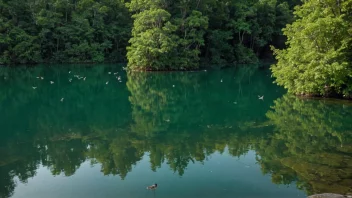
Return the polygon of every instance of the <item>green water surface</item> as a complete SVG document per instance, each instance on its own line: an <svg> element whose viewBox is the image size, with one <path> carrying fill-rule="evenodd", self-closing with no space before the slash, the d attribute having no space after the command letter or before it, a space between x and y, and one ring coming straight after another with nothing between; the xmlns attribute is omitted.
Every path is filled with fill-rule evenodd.
<svg viewBox="0 0 352 198"><path fill-rule="evenodd" d="M44 65L35 67L0 68L0 197L53 198L81 198L106 197L139 198L151 197L166 198L211 198L294 197L305 197L311 194L329 192L345 194L352 193L352 104L348 101L320 99L302 99L286 94L283 89L274 85L269 70L250 66L222 70L187 72L126 73L120 65ZM156 191L145 190L152 183L159 183ZM258 96L264 96L262 101Z"/></svg>

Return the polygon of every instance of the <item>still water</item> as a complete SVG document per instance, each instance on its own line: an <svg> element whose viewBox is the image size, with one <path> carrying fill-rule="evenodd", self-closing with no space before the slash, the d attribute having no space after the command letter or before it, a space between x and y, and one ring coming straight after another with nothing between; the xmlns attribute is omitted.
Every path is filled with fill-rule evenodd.
<svg viewBox="0 0 352 198"><path fill-rule="evenodd" d="M57 66L20 67L12 69L0 67L0 197L16 197L36 198L40 197L63 198L118 197L129 198L166 197L200 198L292 197L304 197L314 193L331 192L344 194L352 192L352 102L333 100L300 99L289 95L281 88L274 85L267 69L259 69L253 66L213 71L158 73L127 73L118 65L101 65L89 66L61 65ZM157 190L151 191L145 188L155 183L159 184Z"/></svg>

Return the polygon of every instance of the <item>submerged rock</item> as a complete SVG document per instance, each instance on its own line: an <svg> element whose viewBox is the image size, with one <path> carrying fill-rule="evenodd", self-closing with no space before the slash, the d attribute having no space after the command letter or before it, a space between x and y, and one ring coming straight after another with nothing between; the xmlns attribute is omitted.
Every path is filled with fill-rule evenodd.
<svg viewBox="0 0 352 198"><path fill-rule="evenodd" d="M352 198L352 195L344 195L329 193L326 193L322 194L318 194L309 196L308 198Z"/></svg>

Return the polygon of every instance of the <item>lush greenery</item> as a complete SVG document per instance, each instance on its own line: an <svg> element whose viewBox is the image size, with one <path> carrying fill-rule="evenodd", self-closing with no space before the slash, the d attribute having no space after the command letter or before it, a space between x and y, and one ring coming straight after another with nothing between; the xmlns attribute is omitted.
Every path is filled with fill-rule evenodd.
<svg viewBox="0 0 352 198"><path fill-rule="evenodd" d="M287 88L289 92L302 95L339 95L348 98L352 98L352 4L352 0L323 0L317 1L315 0L306 1L302 6L298 7L294 14L297 20L284 29L284 33L288 39L287 44L289 48L282 50L274 50L278 63L272 66L272 71L277 83Z"/></svg>
<svg viewBox="0 0 352 198"><path fill-rule="evenodd" d="M125 61L126 46L130 35L131 23L131 18L123 2L118 0L101 0L97 1L93 0L49 0L45 1L27 0L0 0L0 64L17 63L63 62L80 62Z"/></svg>
<svg viewBox="0 0 352 198"><path fill-rule="evenodd" d="M240 1L236 0L223 1L213 0L199 0L195 1L187 0L179 0L175 1L165 0L147 1L133 0L127 5L132 13L134 21L132 32L132 37L129 41L131 45L128 49L127 55L129 68L135 70L180 70L195 69L199 68L200 62L221 66L236 63L244 63L257 62L260 55L267 57L265 54L268 44L279 44L272 42L273 38L280 41L281 30L286 24L291 21L291 9L295 2L291 1L263 0L265 1L253 0L249 1L245 0Z"/></svg>
<svg viewBox="0 0 352 198"><path fill-rule="evenodd" d="M133 0L129 1L119 0L49 0L45 1L27 0L0 0L0 64L21 63L64 62L126 62L128 57L129 68L139 70L177 70L198 68L200 62L220 66L236 63L258 62L258 58L268 58L270 53L268 45L282 46L284 40L282 36L281 29L292 20L292 10L299 0L229 0L225 1L215 0Z"/></svg>
<svg viewBox="0 0 352 198"><path fill-rule="evenodd" d="M102 62L127 62L129 70L188 70L199 69L200 65L220 67L242 63L257 63L259 59L273 59L272 49L278 62L271 67L276 83L287 88L289 92L301 95L352 97L352 0L309 0L300 2L299 0L124 0L49 0L45 1L27 0L0 0L0 64L37 63L49 62L54 63L62 62L73 63L83 62L87 63Z"/></svg>

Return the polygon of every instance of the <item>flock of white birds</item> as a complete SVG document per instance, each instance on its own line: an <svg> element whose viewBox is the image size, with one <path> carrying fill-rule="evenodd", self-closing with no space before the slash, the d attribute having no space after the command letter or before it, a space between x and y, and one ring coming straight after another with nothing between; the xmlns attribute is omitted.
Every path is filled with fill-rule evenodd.
<svg viewBox="0 0 352 198"><path fill-rule="evenodd" d="M116 78L120 83L122 82L121 77L122 76L116 76L119 73L118 72L112 74L117 77ZM86 79L86 77L82 77L79 75L74 75L73 77L77 78L79 80L83 79L84 82ZM263 96L259 96L258 94L258 99L260 100L264 100L264 94ZM44 80L44 77L35 77L38 79ZM69 82L71 83L72 82L72 78L69 78ZM54 81L50 81L50 84L54 84ZM62 97L60 101L62 102L64 101L64 97L63 99ZM108 81L104 84L108 85L109 83L109 81ZM34 90L38 88L33 86L32 88L33 88ZM111 75L112 73L113 72L108 72L109 75ZM222 84L223 80L223 79L221 79L220 81ZM67 72L70 74L71 72L72 71ZM172 86L175 87L175 85ZM237 102L236 103L237 105Z"/></svg>
<svg viewBox="0 0 352 198"><path fill-rule="evenodd" d="M121 76L117 76L118 74L118 72L117 72L113 73L113 74L115 77L118 81L118 82L122 83L122 81ZM84 82L86 79L86 77L83 77L79 75L73 75L73 77L78 79L79 80L83 79ZM41 76L35 78L39 79L44 80L44 77L39 77ZM72 82L73 78L70 78L67 80L71 83ZM34 90L38 88L34 86L32 86L32 90L33 88ZM55 83L54 81L50 81L50 84L54 84ZM64 100L64 98L60 98L62 99L59 101L63 102ZM108 85L109 83L109 81L108 81L104 84ZM113 72L108 72L109 75L111 75L112 73ZM70 71L67 73L71 74L71 71Z"/></svg>

